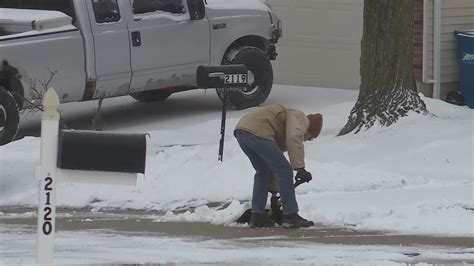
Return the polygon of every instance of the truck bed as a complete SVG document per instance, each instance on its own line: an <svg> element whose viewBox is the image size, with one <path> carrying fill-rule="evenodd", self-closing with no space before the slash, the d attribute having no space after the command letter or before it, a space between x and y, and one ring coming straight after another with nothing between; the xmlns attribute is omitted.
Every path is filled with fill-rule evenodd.
<svg viewBox="0 0 474 266"><path fill-rule="evenodd" d="M72 21L72 18L60 12L56 11L36 10L4 8L0 8L0 37L9 34L15 34L28 31L35 30L41 31L71 25Z"/></svg>

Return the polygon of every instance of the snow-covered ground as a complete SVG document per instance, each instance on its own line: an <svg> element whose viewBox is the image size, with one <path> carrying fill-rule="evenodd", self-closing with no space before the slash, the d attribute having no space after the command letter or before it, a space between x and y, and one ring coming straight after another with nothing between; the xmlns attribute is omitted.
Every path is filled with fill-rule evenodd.
<svg viewBox="0 0 474 266"><path fill-rule="evenodd" d="M423 98L433 115L427 116L412 114L388 128L376 127L356 135L336 136L344 124L357 97L357 91L284 86L276 86L265 104L281 104L298 108L307 113L323 113L325 123L320 138L305 144L307 170L313 173L313 181L296 188L301 216L332 227L348 227L358 230L379 230L398 233L461 236L474 237L473 165L474 135L474 111L465 107L454 106L441 101ZM118 132L148 132L152 135L148 142L146 174L140 177L136 187L63 183L58 186L58 205L65 207L92 207L94 211L109 207L167 211L166 215L156 217L156 221L198 221L232 226L236 218L249 207L253 178L253 169L232 135L233 128L241 116L252 110L228 111L224 163L217 162L220 121L220 104L213 91L192 91L174 95L164 103L140 104L127 97L113 99L104 102L103 112L106 130ZM27 137L0 148L0 206L36 206L38 198L38 187L33 173L39 159L40 138ZM72 124L87 121L95 109L95 102L66 104L61 107L67 123ZM36 128L39 123L39 114L22 120L24 128ZM212 208L205 204L213 202L229 203L227 208ZM78 239L88 236L80 233L62 233ZM237 251L223 251L218 254L229 257ZM189 249L207 247L190 242ZM172 213L176 208L190 210L183 213ZM186 262L186 259L175 261L170 254L168 262ZM367 258L378 251L367 249ZM322 247L307 247L308 254L315 250ZM101 235L96 241L101 242L108 235ZM173 238L162 243L172 246ZM262 249L262 254L275 251ZM337 247L349 251L353 247ZM308 256L303 249L299 256Z"/></svg>
<svg viewBox="0 0 474 266"><path fill-rule="evenodd" d="M155 235L114 234L108 231L99 230L95 231L72 232L66 231L56 234L56 247L55 264L60 265L68 265L75 264L88 265L157 264L172 265L195 264L214 265L383 265L427 265L424 261L447 264L473 261L472 249L459 249L440 247L365 246L337 245L325 245L302 241L287 241L283 238L277 236L273 237L231 240L195 238L183 238ZM0 240L7 244L7 248L0 244L0 265L29 265L35 263L35 231L30 228L20 227L13 230L9 227L0 226Z"/></svg>

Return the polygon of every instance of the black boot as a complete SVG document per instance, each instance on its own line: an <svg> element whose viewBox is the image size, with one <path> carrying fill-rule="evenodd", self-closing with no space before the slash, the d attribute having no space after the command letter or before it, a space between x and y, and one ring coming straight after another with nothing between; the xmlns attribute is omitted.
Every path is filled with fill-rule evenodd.
<svg viewBox="0 0 474 266"><path fill-rule="evenodd" d="M272 219L271 220L267 214L253 213L252 213L250 221L250 227L273 227L275 226L275 222Z"/></svg>
<svg viewBox="0 0 474 266"><path fill-rule="evenodd" d="M283 217L283 213L281 209L281 204L280 197L274 196L272 196L271 199L271 208L269 214L270 214L270 218L275 221L278 225L282 225Z"/></svg>
<svg viewBox="0 0 474 266"><path fill-rule="evenodd" d="M309 221L305 219L298 215L297 211L296 213L288 214L284 215L283 218L283 227L286 228L304 228L314 226L314 222L313 221Z"/></svg>

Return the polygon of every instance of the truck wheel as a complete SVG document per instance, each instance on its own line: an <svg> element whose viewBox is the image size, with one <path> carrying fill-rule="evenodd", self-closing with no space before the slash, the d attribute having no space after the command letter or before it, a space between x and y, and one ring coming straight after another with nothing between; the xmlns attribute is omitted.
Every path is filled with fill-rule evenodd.
<svg viewBox="0 0 474 266"><path fill-rule="evenodd" d="M19 127L19 111L17 103L12 93L8 91L4 88L0 86L0 145L6 144L12 141L16 135Z"/></svg>
<svg viewBox="0 0 474 266"><path fill-rule="evenodd" d="M168 91L158 90L150 90L152 91L147 91L139 92L131 94L131 96L135 99L139 101L145 102L162 101L168 98L172 93Z"/></svg>
<svg viewBox="0 0 474 266"><path fill-rule="evenodd" d="M230 64L245 64L249 71L249 80L252 82L249 88L243 88L242 90L230 91L228 92L229 102L235 109L242 109L257 106L265 101L269 95L273 84L273 71L271 63L265 52L258 48L249 46L245 46L238 49L237 51L233 50L226 55L223 61L223 65ZM216 90L219 97L223 102L223 94L222 90ZM233 54L235 57L231 58Z"/></svg>

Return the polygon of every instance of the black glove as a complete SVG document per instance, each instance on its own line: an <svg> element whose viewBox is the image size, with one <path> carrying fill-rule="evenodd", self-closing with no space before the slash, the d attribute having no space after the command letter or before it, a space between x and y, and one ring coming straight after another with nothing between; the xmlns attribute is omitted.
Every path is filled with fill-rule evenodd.
<svg viewBox="0 0 474 266"><path fill-rule="evenodd" d="M297 169L297 173L295 177L295 187L303 183L308 182L312 180L312 176L310 172L307 171L303 168L299 168L301 169Z"/></svg>

